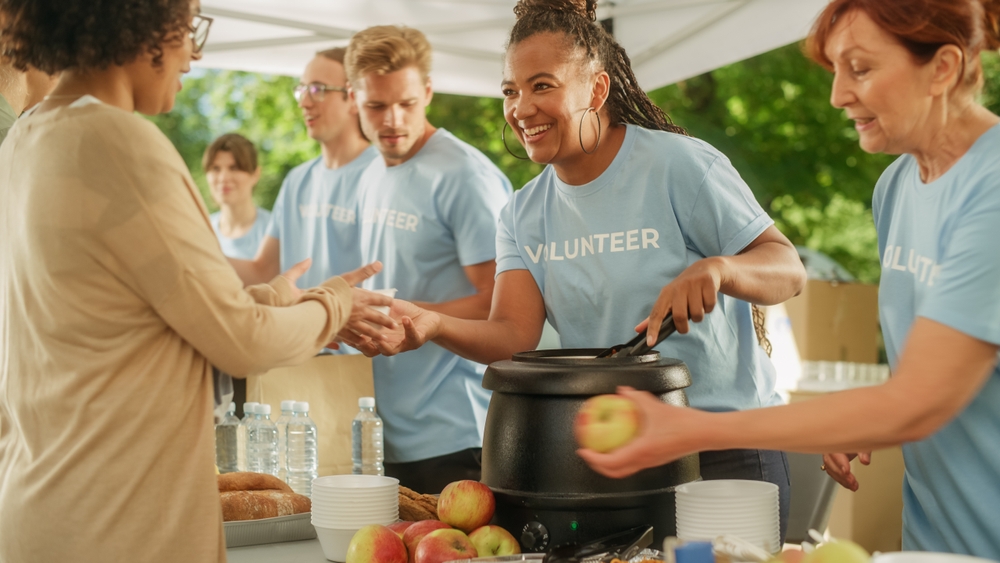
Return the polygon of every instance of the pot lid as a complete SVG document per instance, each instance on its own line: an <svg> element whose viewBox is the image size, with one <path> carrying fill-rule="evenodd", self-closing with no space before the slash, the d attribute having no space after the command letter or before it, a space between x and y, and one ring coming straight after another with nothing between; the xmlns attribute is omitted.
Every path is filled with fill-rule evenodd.
<svg viewBox="0 0 1000 563"><path fill-rule="evenodd" d="M483 381L483 387L494 392L521 394L557 395L582 395L589 396L616 392L618 386L624 385L656 394L660 394L688 387L691 383L690 373L686 365L678 359L662 357L655 351L639 356L629 357L595 358L603 349L588 349L539 350L515 354L511 360L495 362L487 368Z"/></svg>

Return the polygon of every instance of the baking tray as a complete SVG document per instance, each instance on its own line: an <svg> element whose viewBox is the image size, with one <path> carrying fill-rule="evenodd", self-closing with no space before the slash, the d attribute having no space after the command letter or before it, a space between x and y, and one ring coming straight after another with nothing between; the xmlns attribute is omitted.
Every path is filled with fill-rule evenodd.
<svg viewBox="0 0 1000 563"><path fill-rule="evenodd" d="M311 522L311 512L286 516L255 520L224 522L224 528L227 548L313 539L317 537L315 529Z"/></svg>

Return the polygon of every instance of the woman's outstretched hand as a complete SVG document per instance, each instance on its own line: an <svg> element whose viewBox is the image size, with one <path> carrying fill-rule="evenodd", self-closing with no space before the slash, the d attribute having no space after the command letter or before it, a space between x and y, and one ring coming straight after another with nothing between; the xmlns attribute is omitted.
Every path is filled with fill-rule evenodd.
<svg viewBox="0 0 1000 563"><path fill-rule="evenodd" d="M639 434L629 443L615 450L604 454L588 449L580 449L577 453L596 472L612 478L623 478L644 469L665 464L697 451L697 445L692 442L693 431L699 427L699 420L707 414L693 409L665 404L649 393L638 391L630 387L619 387L617 393L635 402L642 414Z"/></svg>
<svg viewBox="0 0 1000 563"><path fill-rule="evenodd" d="M380 353L389 356L418 348L436 336L440 328L441 318L439 314L419 307L408 301L395 299L390 309L390 316L397 321L397 327L393 329L383 329L381 333L383 338L376 343Z"/></svg>
<svg viewBox="0 0 1000 563"><path fill-rule="evenodd" d="M636 327L636 331L640 332L648 327L647 342L650 346L655 345L661 324L666 315L672 312L677 332L685 335L689 330L689 321L701 322L706 314L711 312L717 304L718 294L723 282L724 274L723 262L717 257L710 257L693 263L662 289L647 319Z"/></svg>

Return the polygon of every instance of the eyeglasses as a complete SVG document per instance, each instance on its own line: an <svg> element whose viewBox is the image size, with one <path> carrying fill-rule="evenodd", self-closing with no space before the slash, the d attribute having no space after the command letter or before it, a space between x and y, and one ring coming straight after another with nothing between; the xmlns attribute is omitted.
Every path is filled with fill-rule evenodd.
<svg viewBox="0 0 1000 563"><path fill-rule="evenodd" d="M334 91L338 92L347 93L347 87L330 86L316 82L308 84L300 84L295 87L294 94L296 101L301 102L307 93L315 102L323 102L326 92Z"/></svg>
<svg viewBox="0 0 1000 563"><path fill-rule="evenodd" d="M194 49L194 53L200 53L204 47L208 37L213 18L200 15L194 15L192 25L189 26L190 30L190 37L192 41Z"/></svg>

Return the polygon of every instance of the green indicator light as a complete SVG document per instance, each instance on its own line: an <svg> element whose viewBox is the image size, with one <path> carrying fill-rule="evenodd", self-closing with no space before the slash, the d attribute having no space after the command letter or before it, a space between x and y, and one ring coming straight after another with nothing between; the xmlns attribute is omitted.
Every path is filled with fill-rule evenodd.
<svg viewBox="0 0 1000 563"><path fill-rule="evenodd" d="M579 525L577 521L571 521L570 526L571 530L576 531L579 527Z"/></svg>

